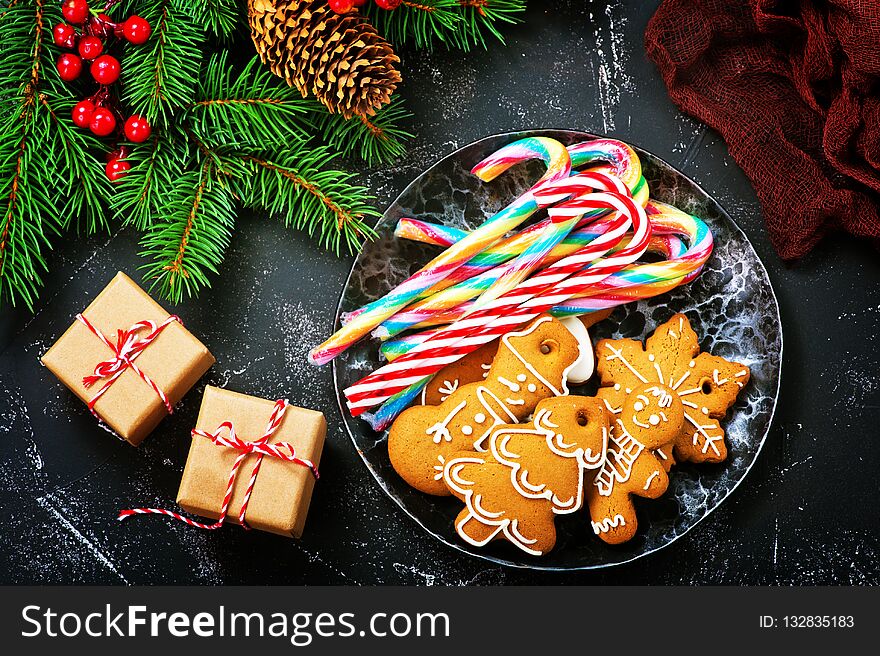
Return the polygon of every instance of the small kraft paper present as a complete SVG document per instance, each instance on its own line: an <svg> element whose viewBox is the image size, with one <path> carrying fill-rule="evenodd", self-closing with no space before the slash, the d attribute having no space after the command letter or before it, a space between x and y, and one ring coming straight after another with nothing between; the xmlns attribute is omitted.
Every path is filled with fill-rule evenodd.
<svg viewBox="0 0 880 656"><path fill-rule="evenodd" d="M179 519L199 528L218 528L225 520L288 537L301 537L308 511L326 434L326 422L322 413L294 406L283 400L273 402L207 385L177 497L178 504L189 513L216 520L215 524L201 524L174 514Z"/></svg>
<svg viewBox="0 0 880 656"><path fill-rule="evenodd" d="M179 318L168 313L126 275L120 272L81 314L41 359L42 363L86 404L94 415L104 422L118 435L133 445L138 445L209 368L216 361L208 349L183 326Z"/></svg>

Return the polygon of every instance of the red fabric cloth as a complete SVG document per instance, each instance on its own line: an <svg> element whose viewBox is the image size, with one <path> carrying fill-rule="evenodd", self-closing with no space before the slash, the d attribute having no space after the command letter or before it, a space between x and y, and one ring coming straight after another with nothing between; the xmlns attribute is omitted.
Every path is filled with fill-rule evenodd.
<svg viewBox="0 0 880 656"><path fill-rule="evenodd" d="M880 0L665 0L650 22L645 37L647 53L656 64L676 105L717 130L751 181L762 204L772 243L782 259L795 259L807 253L829 231L844 230L861 237L872 238L880 247Z"/></svg>

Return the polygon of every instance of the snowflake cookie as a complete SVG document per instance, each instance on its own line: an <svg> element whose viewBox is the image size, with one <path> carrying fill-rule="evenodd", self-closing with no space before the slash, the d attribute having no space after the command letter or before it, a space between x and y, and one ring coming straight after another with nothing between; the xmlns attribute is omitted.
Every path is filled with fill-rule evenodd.
<svg viewBox="0 0 880 656"><path fill-rule="evenodd" d="M636 387L652 384L679 401L683 408L684 422L673 442L674 457L681 461L694 462L722 462L728 454L720 422L750 379L749 367L706 353L700 353L698 338L684 314L677 314L656 329L643 346L640 341L628 339L602 340L596 346L597 364L601 387L597 395L605 401L610 412L619 415L624 403ZM649 425L662 421L662 413L648 417ZM636 427L641 431L649 431L650 427ZM669 454L669 449L663 449L661 457Z"/></svg>

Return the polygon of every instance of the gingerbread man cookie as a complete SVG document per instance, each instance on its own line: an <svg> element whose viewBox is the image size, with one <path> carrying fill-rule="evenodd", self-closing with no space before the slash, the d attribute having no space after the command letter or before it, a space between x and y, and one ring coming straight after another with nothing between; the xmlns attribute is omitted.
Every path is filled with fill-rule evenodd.
<svg viewBox="0 0 880 656"><path fill-rule="evenodd" d="M584 470L598 468L604 461L608 435L608 417L601 402L593 398L567 396L544 400L537 407L531 425L508 425L497 427L487 440L489 452L461 452L450 457L444 469L444 481L452 493L466 504L455 521L456 531L462 539L478 547L497 539L505 539L530 555L540 555L552 549L556 540L554 515L574 512L582 507Z"/></svg>
<svg viewBox="0 0 880 656"><path fill-rule="evenodd" d="M439 406L413 406L403 412L392 425L388 440L389 457L394 468L412 487L429 494L448 496L449 492L443 481L443 471L446 459L455 452L482 449L482 442L497 425L520 422L532 414L539 401L549 397L567 394L566 372L579 358L578 343L568 330L550 316L540 316L521 330L509 333L501 338L497 354L485 379L458 387Z"/></svg>
<svg viewBox="0 0 880 656"><path fill-rule="evenodd" d="M678 399L683 407L685 421L680 432L673 441L673 449L661 448L660 455L667 458L667 470L673 453L679 460L691 462L721 462L728 454L720 422L750 379L749 367L706 353L701 353L697 337L684 314L677 314L657 328L643 346L639 341L629 339L601 340L597 345L597 370L602 380L598 396L606 401L609 410L616 415L635 387L653 383Z"/></svg>
<svg viewBox="0 0 880 656"><path fill-rule="evenodd" d="M685 422L683 405L680 399L665 386L658 383L648 383L632 388L617 411L611 429L610 443L605 462L586 493L593 531L604 541L611 544L619 544L632 538L637 529L637 518L631 495L655 499L665 493L669 481L666 468L657 453L659 449L672 444L680 433Z"/></svg>

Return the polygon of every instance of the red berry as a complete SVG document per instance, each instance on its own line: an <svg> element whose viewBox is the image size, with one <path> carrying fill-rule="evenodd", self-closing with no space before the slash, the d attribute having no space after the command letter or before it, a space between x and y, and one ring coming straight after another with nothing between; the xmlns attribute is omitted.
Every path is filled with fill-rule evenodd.
<svg viewBox="0 0 880 656"><path fill-rule="evenodd" d="M151 34L151 27L148 21L138 16L134 15L126 20L123 25L123 35L126 40L133 44L138 45L145 43L149 38Z"/></svg>
<svg viewBox="0 0 880 656"><path fill-rule="evenodd" d="M91 29L92 34L99 37L107 37L114 33L114 25L115 25L110 17L104 13L100 13L96 16L92 16L89 21L89 25Z"/></svg>
<svg viewBox="0 0 880 656"><path fill-rule="evenodd" d="M109 85L115 82L118 78L120 74L120 65L117 59L110 55L102 55L95 60L92 64L90 70L93 77L97 82L103 85Z"/></svg>
<svg viewBox="0 0 880 656"><path fill-rule="evenodd" d="M85 22L89 13L89 8L86 0L63 0L62 5L62 14L67 21L72 24L81 24Z"/></svg>
<svg viewBox="0 0 880 656"><path fill-rule="evenodd" d="M353 0L353 5L356 7L360 7L364 6L367 2L367 0Z"/></svg>
<svg viewBox="0 0 880 656"><path fill-rule="evenodd" d="M73 26L66 23L58 23L53 29L53 38L56 46L64 48L73 48L76 42L77 33Z"/></svg>
<svg viewBox="0 0 880 656"><path fill-rule="evenodd" d="M338 14L345 14L349 12L354 8L354 4L353 0L329 0L328 4L331 10Z"/></svg>
<svg viewBox="0 0 880 656"><path fill-rule="evenodd" d="M137 143L141 143L145 141L150 137L151 131L151 127L145 117L134 115L128 118L124 126L124 131L126 138L130 141Z"/></svg>
<svg viewBox="0 0 880 656"><path fill-rule="evenodd" d="M95 59L103 53L103 44L101 40L94 36L85 36L80 40L78 48L79 53L82 58L90 61Z"/></svg>
<svg viewBox="0 0 880 656"><path fill-rule="evenodd" d="M116 126L116 120L112 112L103 107L99 107L93 112L89 127L92 133L98 136L106 136L112 133Z"/></svg>
<svg viewBox="0 0 880 656"><path fill-rule="evenodd" d="M72 110L72 119L74 124L81 128L87 129L90 125L94 113L96 109L94 103L90 100L86 99L77 103Z"/></svg>
<svg viewBox="0 0 880 656"><path fill-rule="evenodd" d="M115 158L110 160L106 166L105 171L108 178L111 182L116 182L126 175L131 168L131 164L124 160Z"/></svg>
<svg viewBox="0 0 880 656"><path fill-rule="evenodd" d="M402 0L375 0L377 6L382 9L389 10L393 10L399 7Z"/></svg>
<svg viewBox="0 0 880 656"><path fill-rule="evenodd" d="M67 82L71 82L77 79L81 73L82 69L82 61L80 57L71 53L64 53L57 59L57 68L60 78Z"/></svg>

